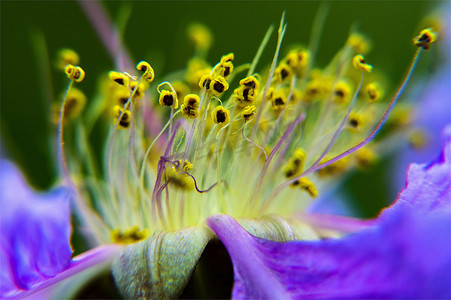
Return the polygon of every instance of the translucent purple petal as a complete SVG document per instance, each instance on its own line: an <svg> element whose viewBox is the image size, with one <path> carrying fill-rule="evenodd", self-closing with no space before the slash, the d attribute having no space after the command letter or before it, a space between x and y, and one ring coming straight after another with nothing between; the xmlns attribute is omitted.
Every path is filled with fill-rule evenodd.
<svg viewBox="0 0 451 300"><path fill-rule="evenodd" d="M0 240L0 276L1 280L0 291L0 296L4 297L13 295L21 290L27 290L44 280L54 276L67 268L70 262L72 252L69 242L71 232L70 223L70 216L68 196L68 191L64 189L58 189L46 194L39 194L31 190L19 172L11 163L1 160L0 172L0 205L1 209L0 228L1 233Z"/></svg>
<svg viewBox="0 0 451 300"><path fill-rule="evenodd" d="M435 299L451 297L451 202L450 186L451 178L450 161L451 145L448 134L448 142L444 152L432 165L412 165L408 174L408 184L395 204L383 212L376 223L357 233L351 234L343 238L318 241L303 241L280 243L259 239L249 234L230 216L220 215L209 218L207 222L228 250L234 265L235 281L233 292L233 298L251 298L256 299L279 298L421 298Z"/></svg>

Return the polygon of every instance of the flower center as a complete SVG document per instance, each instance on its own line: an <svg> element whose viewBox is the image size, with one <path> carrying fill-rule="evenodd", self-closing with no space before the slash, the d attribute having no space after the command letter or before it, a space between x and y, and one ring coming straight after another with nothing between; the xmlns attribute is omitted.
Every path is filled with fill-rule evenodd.
<svg viewBox="0 0 451 300"><path fill-rule="evenodd" d="M86 137L89 133L89 120L78 129L78 142L86 147L86 156L68 160L71 178L86 178L83 182L74 180L79 191L80 211L85 221L91 225L97 238L103 242L129 243L141 240L156 230L174 231L189 226L202 226L207 216L223 213L239 218L258 218L265 214L277 214L288 218L295 212L305 209L325 187L329 188L340 180L345 172L355 166L366 167L376 159L384 138L369 143L385 121L410 74L387 107L382 86L371 75L372 67L356 49L367 49L364 39L352 35L328 66L321 70L312 68L311 54L308 49L292 50L277 63L285 27L282 22L274 59L270 68L256 74L255 68L259 59L258 54L252 63L234 67L234 53L224 55L213 68L201 57L191 58L184 76L168 75L171 79L153 87L154 69L146 62L140 62L136 68L143 73L140 79L125 72L110 72L103 98L99 98L114 117L114 126L110 126L104 174L96 172L90 147ZM80 67L66 67L66 73L76 81L81 81L84 74ZM167 121L163 127L157 130L151 124L155 118L150 111L160 112ZM102 108L91 113L93 122L101 116ZM427 41L420 37L414 42L422 49ZM403 128L398 126L388 132L384 139ZM258 52L264 48L268 39L265 38ZM153 107L154 102L159 102L160 107ZM409 72L413 70L418 54Z"/></svg>

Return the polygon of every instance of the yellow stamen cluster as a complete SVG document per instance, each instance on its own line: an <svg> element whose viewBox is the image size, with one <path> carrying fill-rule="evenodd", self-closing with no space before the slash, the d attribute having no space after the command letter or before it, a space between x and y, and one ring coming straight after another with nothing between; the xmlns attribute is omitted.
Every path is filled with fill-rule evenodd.
<svg viewBox="0 0 451 300"><path fill-rule="evenodd" d="M103 104L88 106L89 112L81 121L88 134L77 136L77 141L86 138L105 112L113 113L117 127L110 127L109 138L105 143L108 155L102 170L95 170L100 164L89 153L89 144L85 153L78 153L78 144L69 165L77 179L86 175L93 180L80 187L80 194L90 199L85 204L97 210L105 221L104 228L114 229L110 237L104 233L95 233L108 242L131 243L147 236L139 228L174 231L187 226L203 225L206 217L220 213L251 218L267 214L290 215L294 211L302 209L338 176L355 167L366 168L372 165L384 149L385 139L406 125L402 116L396 119L397 107L393 109L395 117L389 118L390 131L385 132L381 139L372 140L371 148L363 147L373 137L369 134L387 112L387 103L380 101L384 96L384 90L378 82L385 82L381 74L366 74L373 69L360 54L368 51L368 42L357 34L352 34L328 65L316 70L309 60L317 54L303 49L291 51L284 57L278 57L283 50L275 51L272 65L259 61L259 55L250 63L234 67L234 53L225 55L212 67L204 60L211 41L203 40L208 34L201 28L193 28L190 39L195 43L195 55L189 62L184 73L175 72L164 77L169 79L146 91L156 74L148 62L140 61L134 71L142 76L113 71L109 73L109 83ZM420 47L426 47L435 37L426 32L416 39ZM70 79L81 80L75 73L78 67L70 66L67 72ZM67 103L67 114L74 112L69 92ZM282 42L283 30L279 30L278 50ZM135 99L145 96L147 100L135 103ZM263 53L266 37L258 53ZM128 130L117 133L117 128ZM256 66L268 66L261 69Z"/></svg>

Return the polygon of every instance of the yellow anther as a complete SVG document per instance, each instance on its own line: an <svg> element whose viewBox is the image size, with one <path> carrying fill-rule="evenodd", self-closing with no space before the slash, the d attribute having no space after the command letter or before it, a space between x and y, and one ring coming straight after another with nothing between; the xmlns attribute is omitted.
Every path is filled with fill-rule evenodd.
<svg viewBox="0 0 451 300"><path fill-rule="evenodd" d="M360 131L360 130L365 123L365 120L363 115L359 113L351 112L349 116L348 123L348 129L354 132L356 132Z"/></svg>
<svg viewBox="0 0 451 300"><path fill-rule="evenodd" d="M192 170L193 169L193 165L187 160L185 160L182 166L182 161L181 159L178 161L179 165L179 169L184 172L188 172Z"/></svg>
<svg viewBox="0 0 451 300"><path fill-rule="evenodd" d="M245 86L241 86L234 90L235 97L241 107L246 106L251 104L255 101L257 94L258 90L254 89Z"/></svg>
<svg viewBox="0 0 451 300"><path fill-rule="evenodd" d="M198 109L194 108L191 107L184 104L181 105L182 114L184 117L192 119L196 119L198 117L199 113Z"/></svg>
<svg viewBox="0 0 451 300"><path fill-rule="evenodd" d="M219 65L215 71L216 71L216 74L224 78L224 79L228 79L233 70L233 65L234 55L233 53L229 53L229 54L222 56Z"/></svg>
<svg viewBox="0 0 451 300"><path fill-rule="evenodd" d="M434 42L436 41L436 35L432 30L431 28L428 28L421 31L418 36L416 36L413 40L414 45L421 47L426 50L430 49L430 45Z"/></svg>
<svg viewBox="0 0 451 300"><path fill-rule="evenodd" d="M200 49L204 50L208 50L210 47L213 41L213 37L210 31L205 25L198 23L192 23L194 24L190 24L187 31L189 40L197 47Z"/></svg>
<svg viewBox="0 0 451 300"><path fill-rule="evenodd" d="M293 51L289 53L285 59L286 64L292 68L293 69L297 68L297 67L299 63L299 58L297 52Z"/></svg>
<svg viewBox="0 0 451 300"><path fill-rule="evenodd" d="M199 107L200 103L200 99L198 95L196 94L189 94L184 97L184 105L188 106L192 108L196 109Z"/></svg>
<svg viewBox="0 0 451 300"><path fill-rule="evenodd" d="M375 82L371 82L373 83L369 83L365 88L365 90L368 96L368 100L371 102L374 102L378 100L383 97L384 93L383 89L382 88L379 83Z"/></svg>
<svg viewBox="0 0 451 300"><path fill-rule="evenodd" d="M290 68L287 64L283 63L281 63L275 70L275 78L278 83L280 83L284 81L291 73L291 69Z"/></svg>
<svg viewBox="0 0 451 300"><path fill-rule="evenodd" d="M323 99L325 95L328 95L332 88L332 82L331 78L320 76L316 78L311 80L307 85L302 100L305 102L311 102L315 100L322 99Z"/></svg>
<svg viewBox="0 0 451 300"><path fill-rule="evenodd" d="M317 171L318 175L323 177L326 176L332 176L341 174L342 172L346 170L349 165L349 157L345 157ZM328 161L331 157L327 156L320 162L322 163Z"/></svg>
<svg viewBox="0 0 451 300"><path fill-rule="evenodd" d="M354 56L353 60L352 61L354 67L359 70L367 72L371 72L373 68L373 66L366 63L364 58L363 55L359 55L361 54Z"/></svg>
<svg viewBox="0 0 451 300"><path fill-rule="evenodd" d="M259 86L260 86L259 81L255 76L256 75L252 75L252 76L247 77L241 80L240 80L239 84L248 88L254 89L258 90Z"/></svg>
<svg viewBox="0 0 451 300"><path fill-rule="evenodd" d="M74 50L65 48L66 49L61 49L58 53L56 65L60 70L65 70L66 65L78 65L80 60L78 55Z"/></svg>
<svg viewBox="0 0 451 300"><path fill-rule="evenodd" d="M298 186L302 189L309 193L310 196L314 198L317 197L318 193L316 186L311 181L304 177L298 180L294 181L291 185L292 187L296 187Z"/></svg>
<svg viewBox="0 0 451 300"><path fill-rule="evenodd" d="M289 160L287 165L285 168L285 176L288 178L293 177L300 174L302 172L304 165L306 154L304 150L302 149L296 149L293 155Z"/></svg>
<svg viewBox="0 0 451 300"><path fill-rule="evenodd" d="M187 118L196 119L199 113L198 109L200 104L200 99L198 95L194 94L189 94L185 96L184 101L184 102L181 107L182 111L182 114Z"/></svg>
<svg viewBox="0 0 451 300"><path fill-rule="evenodd" d="M123 107L126 103L128 100L130 96L130 92L128 88L122 87L118 87L120 88L115 89L113 93L113 96L114 104L118 104L122 106Z"/></svg>
<svg viewBox="0 0 451 300"><path fill-rule="evenodd" d="M194 188L194 183L192 178L187 174L178 172L175 167L170 167L172 168L167 168L165 172L165 176L166 180L176 188L181 189L187 191L193 190Z"/></svg>
<svg viewBox="0 0 451 300"><path fill-rule="evenodd" d="M224 125L229 123L230 121L230 114L229 110L228 110L222 106L217 106L213 111L211 115L212 119L213 119L214 123Z"/></svg>
<svg viewBox="0 0 451 300"><path fill-rule="evenodd" d="M130 126L131 118L131 114L129 110L125 110L123 114L122 113L123 111L122 107L118 105L117 105L113 107L113 112L114 120L117 121L121 114L123 115L122 116L118 124L118 128L121 129L126 129Z"/></svg>
<svg viewBox="0 0 451 300"><path fill-rule="evenodd" d="M266 98L266 101L274 102L273 101L275 95L275 91L273 87L270 87L268 90L265 100Z"/></svg>
<svg viewBox="0 0 451 300"><path fill-rule="evenodd" d="M211 91L213 95L218 96L229 89L229 85L225 79L221 76L216 76L212 81L210 85Z"/></svg>
<svg viewBox="0 0 451 300"><path fill-rule="evenodd" d="M121 85L126 86L128 86L129 82L129 77L122 73L121 73L114 71L110 71L108 74L110 79Z"/></svg>
<svg viewBox="0 0 451 300"><path fill-rule="evenodd" d="M70 65L66 65L65 70L65 72L68 78L77 81L75 82L80 82L84 80L85 74L84 70L80 67L79 66L75 66L68 64Z"/></svg>
<svg viewBox="0 0 451 300"><path fill-rule="evenodd" d="M306 50L301 50L297 51L292 51L286 56L285 61L286 65L287 65L294 71L299 75L303 75L303 73L308 63L309 56L309 52Z"/></svg>
<svg viewBox="0 0 451 300"><path fill-rule="evenodd" d="M73 87L68 94L66 99L65 108L65 117L71 117L69 118L78 117L83 110L85 106L86 102L86 97L84 93L80 90L76 88Z"/></svg>
<svg viewBox="0 0 451 300"><path fill-rule="evenodd" d="M233 62L234 58L234 53L230 53L221 57L220 64L224 64L229 62Z"/></svg>
<svg viewBox="0 0 451 300"><path fill-rule="evenodd" d="M368 147L363 147L356 152L356 160L357 166L361 169L366 169L377 161L378 157L376 153Z"/></svg>
<svg viewBox="0 0 451 300"><path fill-rule="evenodd" d="M281 109L284 107L287 101L287 97L283 91L280 90L276 92L275 93L272 99L272 108L276 110Z"/></svg>
<svg viewBox="0 0 451 300"><path fill-rule="evenodd" d="M246 106L242 112L241 111L241 116L244 121L247 122L251 120L255 115L256 107L253 105L249 106Z"/></svg>
<svg viewBox="0 0 451 300"><path fill-rule="evenodd" d="M347 44L353 48L354 53L358 53L365 54L371 49L371 44L368 38L363 35L359 33L352 33L349 37L347 41Z"/></svg>
<svg viewBox="0 0 451 300"><path fill-rule="evenodd" d="M333 95L333 99L336 103L341 104L347 103L350 99L351 95L351 86L345 81L341 81L337 82L334 88Z"/></svg>
<svg viewBox="0 0 451 300"><path fill-rule="evenodd" d="M123 232L118 229L111 231L110 236L113 243L123 244L127 244L134 243L147 239L149 236L149 232L147 229L139 230L139 226L135 226Z"/></svg>
<svg viewBox="0 0 451 300"><path fill-rule="evenodd" d="M148 86L148 84L144 82L141 82L136 90L134 94L134 98L141 98L144 94L145 90L147 90ZM131 91L135 90L136 86L138 85L138 81L131 81L129 86L130 86Z"/></svg>
<svg viewBox="0 0 451 300"><path fill-rule="evenodd" d="M175 109L178 108L178 101L176 93L172 91L166 90L162 90L159 97L159 101L160 105L165 106L173 106Z"/></svg>
<svg viewBox="0 0 451 300"><path fill-rule="evenodd" d="M200 79L199 83L199 87L201 88L205 88L207 91L211 91L211 86L213 78L210 74L204 74Z"/></svg>
<svg viewBox="0 0 451 300"><path fill-rule="evenodd" d="M143 77L148 83L152 82L153 81L155 76L153 68L151 67L149 63L145 61L141 61L136 65L137 70L144 72Z"/></svg>

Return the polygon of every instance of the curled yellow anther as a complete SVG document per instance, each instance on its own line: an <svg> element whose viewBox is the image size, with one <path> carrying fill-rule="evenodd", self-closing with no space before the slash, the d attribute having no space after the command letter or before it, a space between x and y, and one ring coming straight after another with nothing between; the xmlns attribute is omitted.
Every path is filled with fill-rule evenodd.
<svg viewBox="0 0 451 300"><path fill-rule="evenodd" d="M85 74L84 70L80 67L79 66L75 66L68 64L70 65L66 65L65 70L65 72L68 78L77 81L75 82L80 82L84 80Z"/></svg>
<svg viewBox="0 0 451 300"><path fill-rule="evenodd" d="M153 68L151 67L149 63L145 61L141 61L136 65L137 70L144 72L143 77L148 83L152 82L153 81L155 76Z"/></svg>
<svg viewBox="0 0 451 300"><path fill-rule="evenodd" d="M364 58L363 55L355 55L352 61L353 65L356 69L361 70L367 72L371 72L373 68L373 66L369 64L366 63Z"/></svg>

